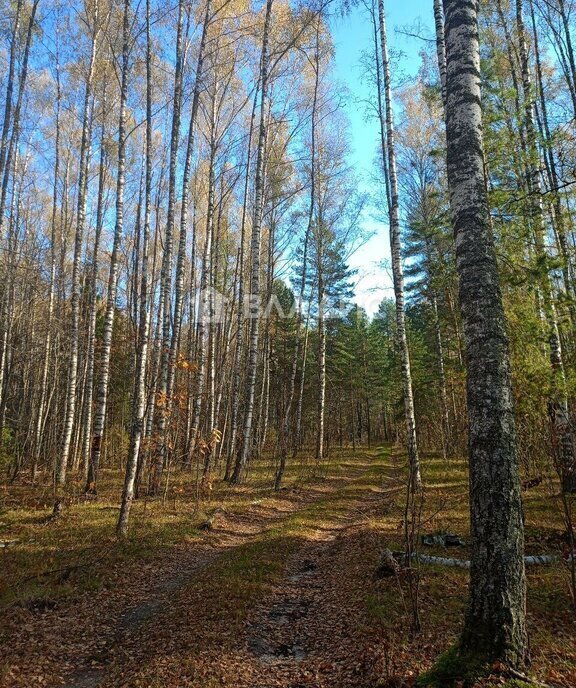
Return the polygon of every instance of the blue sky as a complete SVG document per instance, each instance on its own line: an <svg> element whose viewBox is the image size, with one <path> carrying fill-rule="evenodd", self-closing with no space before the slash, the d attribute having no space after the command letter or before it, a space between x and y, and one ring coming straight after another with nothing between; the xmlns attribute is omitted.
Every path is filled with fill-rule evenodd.
<svg viewBox="0 0 576 688"><path fill-rule="evenodd" d="M351 145L350 161L360 178L362 188L370 193L374 184L374 161L378 148L379 129L376 120L367 120L363 103L371 94L372 86L363 79L361 61L363 52L373 52L371 21L365 8L360 6L354 8L348 16L333 21L332 30L336 51L336 77L345 84L351 96L348 101L347 112L350 123ZM391 276L387 268L383 267L389 260L388 226L375 218L377 214L375 208L367 208L363 223L366 231L374 235L356 251L350 260L350 265L358 270L356 292L357 301L372 315L384 296L392 297ZM386 4L388 38L392 52L401 51L400 69L406 75L416 74L420 64L419 52L423 45L421 41L398 33L397 29L412 24L418 20L431 36L433 27L432 0L389 0Z"/></svg>

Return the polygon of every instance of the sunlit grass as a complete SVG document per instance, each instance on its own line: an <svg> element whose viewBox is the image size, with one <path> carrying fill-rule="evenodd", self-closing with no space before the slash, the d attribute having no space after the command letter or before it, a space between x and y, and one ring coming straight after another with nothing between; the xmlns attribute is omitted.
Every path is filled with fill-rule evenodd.
<svg viewBox="0 0 576 688"><path fill-rule="evenodd" d="M373 469L374 453L367 453L357 460L350 450L335 449L320 471L315 461L305 455L289 463L283 489L278 493L272 489L275 464L268 456L252 465L246 484L234 487L215 479L210 498L198 501L195 472L174 472L164 493L156 498L143 497L135 502L132 510L129 537L126 542L117 542L115 531L123 475L118 471L102 470L98 486L98 499L85 501L82 494L80 478L73 476L67 490L65 507L61 517L48 523L54 500L52 491L44 482L36 486L28 484L5 486L1 503L4 507L0 513L0 539L17 541L14 545L0 552L0 607L15 604L28 606L71 596L86 590L97 590L104 584L111 568L136 559L147 560L161 557L165 550L202 536L199 527L211 513L220 508L228 514L242 513L255 504L281 510L284 497L291 490L305 490L320 495L320 502L294 516L291 527L304 532L314 524L328 521L347 509L346 499L354 499L364 487L348 483L351 471ZM321 494L329 492L325 476L342 483L342 495L328 505L321 502Z"/></svg>

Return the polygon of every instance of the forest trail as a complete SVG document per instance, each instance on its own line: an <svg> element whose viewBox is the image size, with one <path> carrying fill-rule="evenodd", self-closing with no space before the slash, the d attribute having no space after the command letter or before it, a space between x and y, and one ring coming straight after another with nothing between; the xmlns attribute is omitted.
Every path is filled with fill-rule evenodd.
<svg viewBox="0 0 576 688"><path fill-rule="evenodd" d="M276 496L268 492L242 512L220 511L211 530L189 544L177 547L152 565L137 565L101 591L71 603L60 604L12 625L15 634L10 643L12 669L2 686L64 686L68 688L104 688L124 686L227 686L257 688L311 686L366 686L366 666L362 660L359 615L366 611L355 599L342 600L345 576L356 564L355 535L383 510L388 497L402 489L386 451L360 451L333 466L329 476L297 488L289 487Z"/></svg>

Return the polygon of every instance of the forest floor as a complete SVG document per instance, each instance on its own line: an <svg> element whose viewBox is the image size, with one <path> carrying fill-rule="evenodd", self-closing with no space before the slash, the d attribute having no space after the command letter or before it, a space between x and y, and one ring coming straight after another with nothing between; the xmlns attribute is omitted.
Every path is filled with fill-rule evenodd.
<svg viewBox="0 0 576 688"><path fill-rule="evenodd" d="M0 552L0 687L7 688L57 687L74 688L212 688L220 685L235 688L365 688L410 686L458 636L465 602L468 573L463 569L419 566L421 633L412 634L407 575L377 579L374 574L383 548L403 549L405 457L386 449L333 450L320 476L314 462L303 460L291 466L283 491L271 491L272 465L255 466L246 485L232 488L216 483L209 504L196 511L191 475L177 474L164 500L140 500L135 504L129 541L120 544L114 537L121 475L104 471L98 501L83 503L72 496L61 518L47 523L51 502L50 489L10 484L0 494L0 541L14 541ZM576 619L570 605L567 570L560 564L529 569L529 617L534 675L554 686L576 686ZM425 458L421 532L452 532L466 538L468 533L466 463L429 454ZM543 483L526 492L527 554L557 553L562 546L562 520L550 488ZM425 547L426 553L468 559L468 548ZM201 530L207 516L212 516L212 528Z"/></svg>

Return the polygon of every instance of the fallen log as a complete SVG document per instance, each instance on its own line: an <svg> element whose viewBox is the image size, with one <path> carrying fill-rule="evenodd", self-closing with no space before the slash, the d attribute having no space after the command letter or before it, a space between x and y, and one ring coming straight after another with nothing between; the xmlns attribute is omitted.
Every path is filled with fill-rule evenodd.
<svg viewBox="0 0 576 688"><path fill-rule="evenodd" d="M461 559L449 558L412 553L410 557L417 559L420 563L427 564L468 569L470 568L470 561ZM532 555L524 557L525 566L542 565L549 565L565 560L559 555ZM576 557L573 553L572 558Z"/></svg>

